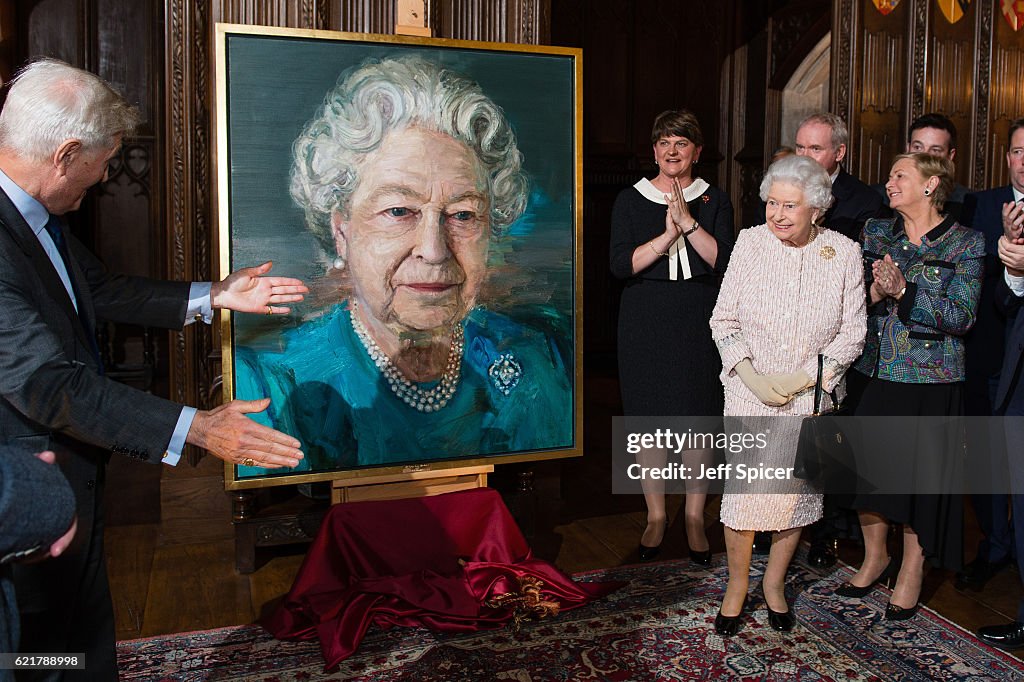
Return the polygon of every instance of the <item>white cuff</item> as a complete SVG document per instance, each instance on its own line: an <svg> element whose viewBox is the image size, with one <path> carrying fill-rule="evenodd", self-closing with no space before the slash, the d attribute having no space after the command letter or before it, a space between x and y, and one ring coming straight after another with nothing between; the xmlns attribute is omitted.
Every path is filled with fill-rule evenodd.
<svg viewBox="0 0 1024 682"><path fill-rule="evenodd" d="M202 320L206 324L212 323L213 315L213 310L211 298L212 283L208 282L193 282L190 287L188 306L184 322L185 326Z"/></svg>
<svg viewBox="0 0 1024 682"><path fill-rule="evenodd" d="M1024 276L1019 277L1011 275L1009 272L1004 269L1004 278L1012 293L1017 297L1024 297Z"/></svg>
<svg viewBox="0 0 1024 682"><path fill-rule="evenodd" d="M197 412L196 408L185 406L180 414L167 449L162 457L162 462L171 466L175 466L179 462L186 442L186 438L192 423Z"/></svg>

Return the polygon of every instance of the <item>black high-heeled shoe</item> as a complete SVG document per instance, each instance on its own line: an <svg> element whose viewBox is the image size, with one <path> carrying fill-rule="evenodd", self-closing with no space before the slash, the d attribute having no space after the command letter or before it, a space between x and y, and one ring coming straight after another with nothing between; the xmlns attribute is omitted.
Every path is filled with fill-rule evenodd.
<svg viewBox="0 0 1024 682"><path fill-rule="evenodd" d="M858 586L854 585L849 582L844 583L834 590L834 594L841 597L852 598L859 598L863 597L873 590L876 585L895 576L899 571L899 566L892 557L889 562L876 579L866 586Z"/></svg>
<svg viewBox="0 0 1024 682"><path fill-rule="evenodd" d="M887 605L885 613L885 620L892 621L901 621L908 620L916 615L922 605L919 601L912 607L906 608L890 603Z"/></svg>
<svg viewBox="0 0 1024 682"><path fill-rule="evenodd" d="M692 548L689 548L689 555L691 562L704 567L709 567L712 562L712 553L710 549L702 551L693 550Z"/></svg>
<svg viewBox="0 0 1024 682"><path fill-rule="evenodd" d="M747 606L747 597L745 596L740 610L738 614L734 616L725 616L721 611L721 607L716 617L714 623L714 627L717 634L724 637L730 637L735 635L739 630L745 610Z"/></svg>
<svg viewBox="0 0 1024 682"><path fill-rule="evenodd" d="M657 557L660 551L661 544L651 547L646 546L641 543L639 546L639 555L640 561L644 562L652 560Z"/></svg>
<svg viewBox="0 0 1024 682"><path fill-rule="evenodd" d="M768 612L768 622L771 628L777 631L784 632L788 632L792 630L795 625L796 621L795 617L790 606L787 601L787 610L783 612L774 611L768 604L763 582L761 584L761 594Z"/></svg>

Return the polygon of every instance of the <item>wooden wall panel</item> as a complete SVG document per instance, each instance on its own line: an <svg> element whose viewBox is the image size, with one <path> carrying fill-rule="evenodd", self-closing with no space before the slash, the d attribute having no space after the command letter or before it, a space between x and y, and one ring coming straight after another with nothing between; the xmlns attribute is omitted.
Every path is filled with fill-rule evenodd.
<svg viewBox="0 0 1024 682"><path fill-rule="evenodd" d="M329 17L324 17L323 26L338 30L367 33L386 34L394 33L396 22L396 2L366 2L366 0L337 0L334 7L327 7L326 3L322 3L329 13ZM330 23L331 16L336 18L337 23Z"/></svg>
<svg viewBox="0 0 1024 682"><path fill-rule="evenodd" d="M928 34L924 40L927 53L923 113L933 111L942 112L952 120L958 131L958 147L968 153L963 154L961 162L956 164L956 181L969 186L972 181L972 168L969 151L974 148L974 98L973 93L975 66L974 50L979 9L981 5L993 3L973 2L965 9L963 18L951 25L934 3L927 3L930 13Z"/></svg>
<svg viewBox="0 0 1024 682"><path fill-rule="evenodd" d="M906 124L908 69L913 60L912 49L908 36L913 24L913 0L904 0L889 15L883 15L867 0L852 2L841 0L836 11L849 14L833 16L833 33L851 31L850 38L841 33L833 41L833 93L834 111L846 120L851 136L844 168L868 184L882 181L887 176L892 157L904 150Z"/></svg>
<svg viewBox="0 0 1024 682"><path fill-rule="evenodd" d="M87 53L90 47L89 6L85 0L40 0L34 3L18 3L21 27L19 32L25 37L22 47L21 59L43 56L54 57L77 66L86 64L89 56Z"/></svg>
<svg viewBox="0 0 1024 682"><path fill-rule="evenodd" d="M431 22L435 36L449 38L490 42L506 42L528 44L545 44L549 42L550 0L430 0Z"/></svg>
<svg viewBox="0 0 1024 682"><path fill-rule="evenodd" d="M987 170L985 177L990 187L1008 184L1009 180L1005 157L1008 146L1007 134L1012 121L1024 115L1024 67L1024 33L1015 32L997 10L993 18L991 49L991 74L988 98L989 109L987 138L984 150ZM986 101L979 97L979 101Z"/></svg>
<svg viewBox="0 0 1024 682"><path fill-rule="evenodd" d="M868 182L883 178L891 157L905 148L906 131L913 118L933 110L950 116L958 130L957 180L970 187L982 189L1008 183L1005 167L1005 137L1010 121L1024 114L1024 98L1018 85L1024 77L1024 33L1015 32L1000 14L1000 2L971 1L958 21L950 24L934 0L902 0L893 12L883 17L868 0L833 0L833 53L832 108L850 123L853 147L858 156L851 158L850 169ZM903 99L897 112L892 111L892 93Z"/></svg>

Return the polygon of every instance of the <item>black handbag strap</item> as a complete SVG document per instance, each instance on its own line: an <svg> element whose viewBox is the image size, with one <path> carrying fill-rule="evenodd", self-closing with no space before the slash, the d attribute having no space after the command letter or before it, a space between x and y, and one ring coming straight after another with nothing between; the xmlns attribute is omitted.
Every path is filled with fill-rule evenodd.
<svg viewBox="0 0 1024 682"><path fill-rule="evenodd" d="M824 391L823 386L823 367L824 355L820 353L818 355L817 378L815 386L814 399L814 409L813 414L817 416L821 414L821 407L822 395ZM828 392L833 404L833 410L838 409L839 403L835 390Z"/></svg>

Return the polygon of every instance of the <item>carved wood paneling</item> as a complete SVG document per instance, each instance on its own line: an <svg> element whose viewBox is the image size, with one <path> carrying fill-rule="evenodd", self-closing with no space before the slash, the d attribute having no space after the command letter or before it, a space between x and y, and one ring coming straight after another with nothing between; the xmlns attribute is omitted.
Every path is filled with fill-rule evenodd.
<svg viewBox="0 0 1024 682"><path fill-rule="evenodd" d="M431 22L436 36L440 37L491 42L509 42L527 44L541 44L549 42L548 18L550 14L550 0L431 0Z"/></svg>
<svg viewBox="0 0 1024 682"><path fill-rule="evenodd" d="M385 34L394 33L396 23L395 2L369 2L365 0L339 0L339 8L340 22L337 28L343 31Z"/></svg>
<svg viewBox="0 0 1024 682"><path fill-rule="evenodd" d="M906 124L924 113L927 39L930 0L911 0L912 4L911 35L911 77L910 106Z"/></svg>
<svg viewBox="0 0 1024 682"><path fill-rule="evenodd" d="M941 111L952 118L970 116L971 90L969 76L973 70L972 47L968 40L943 40L933 37L932 42L928 95L928 110Z"/></svg>
<svg viewBox="0 0 1024 682"><path fill-rule="evenodd" d="M832 46L831 98L833 105L831 110L850 124L854 107L851 97L856 59L854 35L854 31L858 23L857 19L861 8L860 3L854 4L854 0L834 0L833 5L832 28L833 39Z"/></svg>
<svg viewBox="0 0 1024 682"><path fill-rule="evenodd" d="M1019 86L1024 80L1024 52L1020 33L1014 31L1001 16L994 16L995 10L988 26L989 32L984 35L991 36L990 50L991 58L990 88L986 101L978 95L979 109L987 101L989 108L986 120L989 126L987 131L985 156L987 168L982 176L989 187L1009 184L1009 179L1005 157L1008 143L1007 136L1011 122L1024 115L1024 99ZM980 18L979 34L985 27L986 16ZM975 176L981 175L982 171L975 168ZM1004 79L1018 79L1015 81L1008 81Z"/></svg>
<svg viewBox="0 0 1024 682"><path fill-rule="evenodd" d="M862 76L862 108L880 113L900 110L902 101L901 87L904 59L904 41L901 35L880 31L865 33L864 40Z"/></svg>
<svg viewBox="0 0 1024 682"><path fill-rule="evenodd" d="M903 138L893 131L868 128L862 128L857 140L854 156L859 160L858 166L859 174L865 182L873 183L882 181L887 177L894 154L903 149Z"/></svg>
<svg viewBox="0 0 1024 682"><path fill-rule="evenodd" d="M992 185L986 183L986 168L993 167L985 162L990 124L989 114L991 61L992 57L992 26L994 7L991 3L983 3L979 9L975 32L976 76L974 80L973 105L973 116L974 144L969 147L961 143L961 149L974 151L969 160L971 181L968 185L977 189ZM959 164L964 164L964 160L959 160Z"/></svg>
<svg viewBox="0 0 1024 682"><path fill-rule="evenodd" d="M215 0L211 5L210 15L213 22L220 22L301 28L327 28L330 15L329 3L325 0Z"/></svg>
<svg viewBox="0 0 1024 682"><path fill-rule="evenodd" d="M1024 96L1017 86L1024 77L1024 45L1020 35L1001 19L999 2L969 2L962 19L950 25L933 0L904 0L887 16L875 11L868 0L833 0L833 61L832 98L836 112L847 117L855 150L866 158L851 161L866 181L879 176L877 158L903 150L909 122L923 113L938 111L950 117L958 129L957 181L979 190L1007 182L1004 157L1005 137L1010 121L1024 113ZM899 38L904 43L902 64L894 45ZM898 120L891 120L886 112L901 111Z"/></svg>

